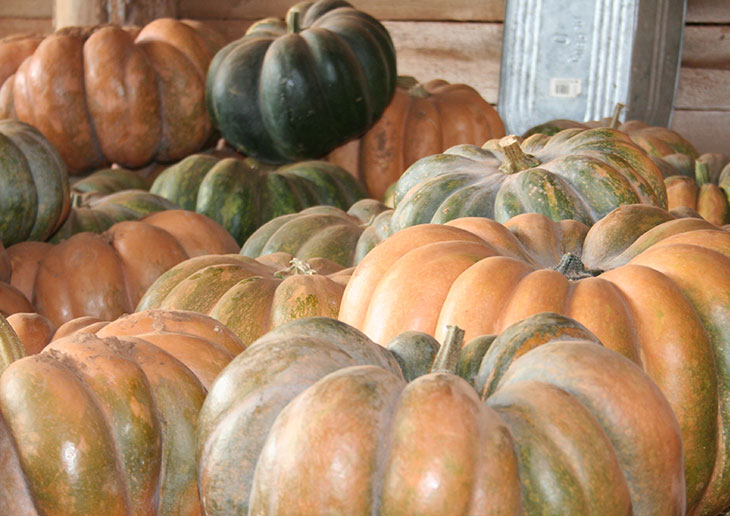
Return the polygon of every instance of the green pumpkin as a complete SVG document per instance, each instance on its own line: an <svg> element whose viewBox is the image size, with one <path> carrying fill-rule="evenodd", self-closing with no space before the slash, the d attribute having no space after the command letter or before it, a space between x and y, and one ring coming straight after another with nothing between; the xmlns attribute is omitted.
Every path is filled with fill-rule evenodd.
<svg viewBox="0 0 730 516"><path fill-rule="evenodd" d="M209 68L206 87L206 99L215 125L229 144L245 154L267 162L280 163L321 157L336 147L362 134L377 121L394 94L397 74L394 46L387 31L377 20L342 0L321 0L315 3L303 2L292 7L287 14L287 22L265 19L253 25L244 37L227 45L216 54Z"/></svg>
<svg viewBox="0 0 730 516"><path fill-rule="evenodd" d="M459 329L452 327L441 346L426 334L411 332L382 347L346 323L320 317L296 320L268 332L230 362L214 382L201 409L197 432L198 484L207 516L238 514L442 514L681 515L685 510L682 446L678 423L666 399L647 375L628 359L602 346L591 333L575 321L555 314L540 314L499 334L461 348ZM466 379L454 371L473 371Z"/></svg>
<svg viewBox="0 0 730 516"><path fill-rule="evenodd" d="M264 164L254 159L220 158L211 155L195 154L162 172L155 181L149 191L172 201L182 208L205 214L223 225L240 245L260 226L278 216L297 212L308 207L319 205L329 205L347 209L356 201L367 196L363 188L346 170L325 161L305 161L279 167Z"/></svg>
<svg viewBox="0 0 730 516"><path fill-rule="evenodd" d="M376 244L372 238L368 239L369 232L361 245L360 240L366 229L371 227L381 215L392 211L383 204L373 199L362 199L354 204L347 211L331 206L315 206L293 214L279 216L269 221L254 232L242 246L240 254L253 258L277 252L285 252L306 261L316 257L325 258L346 267L356 265L365 253ZM381 240L387 236L380 233Z"/></svg>
<svg viewBox="0 0 730 516"><path fill-rule="evenodd" d="M72 183L71 188L71 192L72 196L81 197L93 195L105 195L124 190L134 189L141 190L147 189L147 185L142 177L134 171L122 168L105 168L96 171L91 174Z"/></svg>
<svg viewBox="0 0 730 516"><path fill-rule="evenodd" d="M23 122L8 119L0 121L0 214L0 240L7 246L26 240L46 240L67 216L70 208L68 171L56 150L38 130Z"/></svg>
<svg viewBox="0 0 730 516"><path fill-rule="evenodd" d="M108 229L117 222L128 220L136 220L155 212L171 209L179 209L176 204L158 195L142 190L130 189L99 196L91 196L85 199L80 196L76 198L80 205L72 208L70 213L64 223L48 240L53 243L57 243L68 238L77 233L84 232L102 233Z"/></svg>
<svg viewBox="0 0 730 516"><path fill-rule="evenodd" d="M444 153L422 158L407 169L396 184L394 196L395 208L392 224L395 231L421 223L440 223L460 217L477 216L504 222L521 213L541 213L554 220L575 219L589 226L620 205L642 203L666 208L667 198L662 176L656 165L627 135L610 128L566 129L551 137L539 133L521 141L513 136L487 142L481 148L473 145L457 145Z"/></svg>

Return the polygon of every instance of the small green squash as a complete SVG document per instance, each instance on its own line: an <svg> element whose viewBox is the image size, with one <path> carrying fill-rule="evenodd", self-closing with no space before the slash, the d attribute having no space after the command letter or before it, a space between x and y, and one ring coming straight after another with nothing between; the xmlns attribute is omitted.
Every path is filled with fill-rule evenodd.
<svg viewBox="0 0 730 516"><path fill-rule="evenodd" d="M214 219L228 230L240 245L260 226L278 216L297 212L308 207L319 205L330 205L346 210L356 201L367 196L360 183L344 169L325 161L304 161L279 167L264 164L254 159L221 158L204 154L194 154L163 171L155 180L149 192L162 196L185 209L202 213Z"/></svg>

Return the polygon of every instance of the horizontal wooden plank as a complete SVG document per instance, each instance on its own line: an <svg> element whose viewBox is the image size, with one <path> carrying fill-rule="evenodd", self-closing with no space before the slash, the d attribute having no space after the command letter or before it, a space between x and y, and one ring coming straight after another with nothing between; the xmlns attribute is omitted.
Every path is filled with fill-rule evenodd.
<svg viewBox="0 0 730 516"><path fill-rule="evenodd" d="M504 21L504 0L451 0L447 2L440 0L350 0L351 4L357 8L365 11L380 20L450 20L473 21ZM290 6L294 3L290 0L211 0L203 2L199 0L179 0L178 8L179 16L201 19L240 19L253 20L269 16L283 17Z"/></svg>
<svg viewBox="0 0 730 516"><path fill-rule="evenodd" d="M691 141L700 153L715 152L730 155L730 141L727 136L730 132L730 111L675 110L670 127L678 132Z"/></svg>
<svg viewBox="0 0 730 516"><path fill-rule="evenodd" d="M412 75L421 81L439 78L452 82L459 82L471 85L490 103L495 103L497 99L502 41L502 25L497 23L384 22L393 40L397 54L398 74Z"/></svg>
<svg viewBox="0 0 730 516"><path fill-rule="evenodd" d="M680 109L730 110L730 69L708 69L681 67L680 74L674 104L675 108Z"/></svg>
<svg viewBox="0 0 730 516"><path fill-rule="evenodd" d="M682 51L682 66L701 68L730 68L730 24L728 25L690 25L685 27Z"/></svg>
<svg viewBox="0 0 730 516"><path fill-rule="evenodd" d="M204 19L199 21L201 21L215 30L222 34L226 41L232 41L238 39L243 36L250 25L257 20L246 20L238 19L234 20L222 19Z"/></svg>
<svg viewBox="0 0 730 516"><path fill-rule="evenodd" d="M16 34L27 33L44 34L52 32L52 18L10 18L0 17L0 38Z"/></svg>
<svg viewBox="0 0 730 516"><path fill-rule="evenodd" d="M0 3L0 18L52 18L53 14L53 0L2 0Z"/></svg>
<svg viewBox="0 0 730 516"><path fill-rule="evenodd" d="M713 24L730 23L730 2L727 0L687 0L686 23L708 23Z"/></svg>

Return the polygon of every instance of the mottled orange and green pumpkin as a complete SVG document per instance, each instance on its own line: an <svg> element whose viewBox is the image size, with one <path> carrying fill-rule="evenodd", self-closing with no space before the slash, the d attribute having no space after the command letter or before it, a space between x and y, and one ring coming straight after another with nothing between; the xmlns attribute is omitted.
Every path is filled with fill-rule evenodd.
<svg viewBox="0 0 730 516"><path fill-rule="evenodd" d="M220 322L195 313L154 311L131 315L108 324L95 334L77 333L54 341L40 353L13 361L0 376L0 472L4 484L0 494L0 513L8 515L42 515L87 516L94 514L116 516L197 516L202 513L197 488L194 440L199 410L214 376L244 347Z"/></svg>
<svg viewBox="0 0 730 516"><path fill-rule="evenodd" d="M350 270L323 258L316 258L304 263L287 253L277 252L254 259L239 254L201 256L184 261L160 276L147 290L137 306L137 311L155 308L191 310L212 316L230 328L247 345L271 329L294 319L316 316L336 317L342 295Z"/></svg>
<svg viewBox="0 0 730 516"><path fill-rule="evenodd" d="M665 178L668 201L668 209L672 210L681 207L686 207L696 211L699 215L716 225L722 225L730 223L730 204L728 192L730 192L730 166L728 158L722 154L716 153L701 154L695 161L693 177L677 174Z"/></svg>
<svg viewBox="0 0 730 516"><path fill-rule="evenodd" d="M346 267L354 266L380 240L384 239L389 231L389 222L392 211L383 204L373 199L362 199L354 204L346 211L333 206L318 206L307 208L297 213L279 216L261 226L243 244L240 254L254 258L276 252L285 252L305 261L315 258L324 258Z"/></svg>
<svg viewBox="0 0 730 516"><path fill-rule="evenodd" d="M472 357L482 377L500 368L500 378L493 378L483 396L468 381L454 374L448 355L426 361L426 374L407 380L401 368L403 347L426 347L423 357L433 357L428 340L414 334L399 336L399 353L378 345L349 325L324 317L301 319L276 328L256 341L223 370L211 388L200 413L197 442L199 488L207 516L242 514L302 516L316 514L449 514L478 515L519 514L684 515L685 503L681 437L675 416L660 390L641 369L624 357L604 347L581 325L553 314L496 337L486 354ZM529 340L534 348L507 355L502 351ZM446 340L443 347L458 350L459 343Z"/></svg>
<svg viewBox="0 0 730 516"><path fill-rule="evenodd" d="M678 417L683 434L689 513L694 514L716 514L730 504L730 447L724 437L730 430L730 406L727 401L730 390L730 325L730 233L700 218L676 218L660 208L644 205L621 206L591 227L573 258L558 263L559 256L538 242L516 241L509 231L494 231L494 222L484 218L456 219L445 225L424 224L395 233L371 251L355 269L343 296L339 318L366 333L372 339L382 344L405 330L420 330L442 339L445 325L457 325L465 330L467 338L496 333L534 313L546 311L561 313L580 321L607 346L641 365L664 392Z"/></svg>
<svg viewBox="0 0 730 516"><path fill-rule="evenodd" d="M209 62L224 42L213 31L197 29L198 24L161 17L141 29L112 26L61 29L45 37L33 52L3 84L0 111L35 126L55 146L72 175L82 174L107 163L117 163L134 169L154 161L170 162L196 151L208 140L211 125L204 101L204 84Z"/></svg>
<svg viewBox="0 0 730 516"><path fill-rule="evenodd" d="M544 214L554 220L574 219L590 225L623 204L645 203L666 208L666 193L661 173L648 155L625 134L610 128L598 128L590 130L566 129L552 136L535 134L523 140L513 136L488 141L481 148L473 145L457 145L443 153L422 158L409 167L397 182L394 191L395 210L392 220L393 230L429 222L440 223L460 217L477 216L504 222L521 213L532 212Z"/></svg>

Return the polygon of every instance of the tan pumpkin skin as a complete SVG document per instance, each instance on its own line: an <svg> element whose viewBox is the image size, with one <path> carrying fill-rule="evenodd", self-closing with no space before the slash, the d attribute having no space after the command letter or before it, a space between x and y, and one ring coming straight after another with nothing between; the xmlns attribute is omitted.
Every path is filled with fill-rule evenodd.
<svg viewBox="0 0 730 516"><path fill-rule="evenodd" d="M9 247L7 253L10 258L12 273L10 279L10 284L22 292L29 301L32 301L33 293L33 286L40 262L53 247L51 243L41 242L27 241L25 242L20 242Z"/></svg>
<svg viewBox="0 0 730 516"><path fill-rule="evenodd" d="M12 75L26 58L32 54L42 40L42 36L26 35L18 35L14 36L10 36L0 39L0 85L4 83L8 77Z"/></svg>
<svg viewBox="0 0 730 516"><path fill-rule="evenodd" d="M247 345L271 329L293 319L315 316L337 317L340 307L340 301L349 277L341 266L324 260L322 273L300 273L286 270L292 256L285 253L264 256L260 261L237 254L229 255L207 255L188 260L173 268L151 285L137 306L138 311L152 308L188 310L212 316L227 326ZM324 271L334 266L336 271L329 275Z"/></svg>
<svg viewBox="0 0 730 516"><path fill-rule="evenodd" d="M231 254L239 252L239 248L234 238L222 226L205 215L193 211L183 210L164 210L149 215L141 219L141 221L165 230L176 238L182 245L188 257L193 257L208 254Z"/></svg>
<svg viewBox="0 0 730 516"><path fill-rule="evenodd" d="M219 47L220 37L213 36L211 29L195 29L196 25L171 19L157 19L140 30L111 26L62 29L45 38L32 53L2 85L0 111L36 126L59 151L71 174L77 175L111 162L132 168L142 167L152 160L173 161L193 152L206 143L211 127L204 103L203 87L208 64ZM53 89L45 86L54 83Z"/></svg>
<svg viewBox="0 0 730 516"><path fill-rule="evenodd" d="M668 208L670 210L682 207L687 207L696 211L706 220L716 225L720 226L730 222L730 211L727 198L723 190L715 184L707 183L698 187L694 179L684 176L672 176L664 180L667 188Z"/></svg>
<svg viewBox="0 0 730 516"><path fill-rule="evenodd" d="M471 87L465 84L452 84L436 79L412 88L398 86L391 102L377 123L361 138L336 149L329 155L328 159L348 170L365 184L369 194L376 199L382 199L387 188L399 178L409 165L423 157L442 152L453 145L465 143L480 145L492 138L498 138L506 135L504 125L496 110Z"/></svg>
<svg viewBox="0 0 730 516"><path fill-rule="evenodd" d="M0 378L0 453L9 459L0 466L9 482L0 495L0 508L4 514L55 514L68 516L104 513L114 515L199 515L201 511L196 486L194 452L190 445L195 431L198 410L206 393L205 387L194 373L195 369L210 367L210 353L226 353L218 339L198 338L197 353L191 353L189 345L179 354L173 344L175 340L192 338L197 331L193 325L181 334L159 327L151 333L115 338L79 333L54 341L43 353L13 363ZM236 339L218 323L208 317L207 335L221 335ZM160 312L136 317L151 317L163 326L169 315ZM178 312L171 315L181 327L187 314ZM151 342L166 340L165 351ZM69 466L67 455L74 453L74 462ZM48 421L53 423L54 432L48 432ZM22 508L28 512L14 512Z"/></svg>
<svg viewBox="0 0 730 516"><path fill-rule="evenodd" d="M633 363L587 339L543 339L537 349L510 361L508 372L483 398L464 380L446 372L434 372L405 383L399 370L374 353L378 347L350 329L321 324L322 328L281 327L261 338L227 368L212 388L201 412L199 427L199 482L207 515L250 514L450 514L475 515L520 514L684 514L685 500L681 446L676 419L656 385ZM635 459L660 443L661 449L647 461Z"/></svg>
<svg viewBox="0 0 730 516"><path fill-rule="evenodd" d="M466 331L467 338L484 334L496 334L511 324L538 312L553 311L574 318L591 330L608 348L616 350L642 366L667 396L680 422L684 442L689 514L713 514L728 505L728 475L725 457L730 456L724 436L728 431L730 411L724 400L730 386L724 363L730 356L725 349L727 327L723 321L730 303L730 234L717 228L693 230L669 236L630 257L628 262L598 276L569 281L562 273L530 264L516 256L489 256L462 270L452 282L437 280L444 275L441 264L453 253L455 262L468 249L489 244L474 243L471 234L462 241L441 242L403 252L401 240L386 246L387 240L372 251L355 271L343 297L339 318L361 329L378 342L386 342L398 333L415 328L443 339L446 324L458 325ZM700 219L678 219L680 224L710 224ZM435 230L424 225L418 232ZM607 256L622 254L608 251Z"/></svg>
<svg viewBox="0 0 730 516"><path fill-rule="evenodd" d="M50 341L57 328L45 317L37 313L19 312L8 316L7 321L13 328L22 342L25 349L26 355L39 353Z"/></svg>

